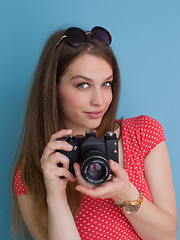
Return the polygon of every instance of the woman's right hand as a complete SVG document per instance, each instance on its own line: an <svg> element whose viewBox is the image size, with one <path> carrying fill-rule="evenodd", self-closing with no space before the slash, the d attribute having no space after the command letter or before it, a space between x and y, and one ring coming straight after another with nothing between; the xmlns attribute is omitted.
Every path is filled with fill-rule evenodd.
<svg viewBox="0 0 180 240"><path fill-rule="evenodd" d="M72 149L72 145L65 141L58 141L55 139L60 138L61 138L68 135L73 131L69 130L65 130L65 129L59 131L51 136L50 140L46 146L44 150L43 154L41 158L41 164L45 182L47 193L49 195L58 195L64 193L65 193L66 186L68 181L75 181L76 179L73 175L68 169L69 169L69 159L65 155L61 153L56 151L58 148L58 150L71 151ZM57 165L59 162L62 163L63 167L58 167ZM66 178L59 178L63 176Z"/></svg>

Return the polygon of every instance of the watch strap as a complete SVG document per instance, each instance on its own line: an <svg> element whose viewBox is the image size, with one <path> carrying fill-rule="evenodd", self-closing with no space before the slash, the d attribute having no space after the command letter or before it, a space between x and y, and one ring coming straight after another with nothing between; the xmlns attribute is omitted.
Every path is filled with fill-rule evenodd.
<svg viewBox="0 0 180 240"><path fill-rule="evenodd" d="M141 207L143 200L143 196L138 189L139 195L139 196L137 200L133 201L127 201L122 204L119 204L121 205L115 203L115 205L116 205L120 208L122 212L124 212L128 214L131 214L137 212L140 207Z"/></svg>

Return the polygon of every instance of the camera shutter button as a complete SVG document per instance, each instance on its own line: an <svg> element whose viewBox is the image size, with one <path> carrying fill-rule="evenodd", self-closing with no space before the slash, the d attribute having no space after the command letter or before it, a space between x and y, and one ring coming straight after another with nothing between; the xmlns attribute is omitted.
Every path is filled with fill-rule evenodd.
<svg viewBox="0 0 180 240"><path fill-rule="evenodd" d="M77 150L77 146L74 146L73 150L76 151Z"/></svg>

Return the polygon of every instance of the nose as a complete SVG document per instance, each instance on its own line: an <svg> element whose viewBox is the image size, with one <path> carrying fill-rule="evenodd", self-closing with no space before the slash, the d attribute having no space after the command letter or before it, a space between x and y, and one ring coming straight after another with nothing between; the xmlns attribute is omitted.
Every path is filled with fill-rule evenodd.
<svg viewBox="0 0 180 240"><path fill-rule="evenodd" d="M103 94L102 90L98 88L99 89L93 89L91 95L91 105L96 106L101 106L102 105L104 101Z"/></svg>

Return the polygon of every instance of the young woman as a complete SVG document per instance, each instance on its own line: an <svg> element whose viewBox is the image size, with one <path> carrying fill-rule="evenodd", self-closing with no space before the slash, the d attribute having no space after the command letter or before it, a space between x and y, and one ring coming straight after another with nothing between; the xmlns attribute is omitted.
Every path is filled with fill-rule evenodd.
<svg viewBox="0 0 180 240"><path fill-rule="evenodd" d="M31 92L28 103L24 126L23 136L17 162L14 171L13 181L14 203L13 228L15 233L22 232L24 239L28 239L29 233L36 240L112 239L144 239L172 240L176 239L176 205L169 158L164 135L162 127L158 121L148 116L140 116L127 119L116 120L120 85L120 76L117 61L110 47L111 36L106 29L99 27L94 27L91 32L85 32L77 27L57 32L50 37L45 46L35 73ZM118 140L118 163L108 158L111 173L106 181L98 185L90 184L82 177L80 163L73 164L74 174L69 170L70 158L66 153L71 153L73 146L67 141L60 139L71 135L85 135L86 131L96 130L97 136L102 137L109 131L116 133ZM96 165L93 165L94 170L98 170ZM23 229L23 220L26 225Z"/></svg>

